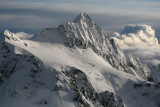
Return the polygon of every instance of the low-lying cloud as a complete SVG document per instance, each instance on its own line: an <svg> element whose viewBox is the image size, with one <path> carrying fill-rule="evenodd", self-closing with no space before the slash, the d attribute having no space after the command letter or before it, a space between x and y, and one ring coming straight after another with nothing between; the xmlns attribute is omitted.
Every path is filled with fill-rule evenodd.
<svg viewBox="0 0 160 107"><path fill-rule="evenodd" d="M154 78L154 82L160 82L160 77L159 79L160 75L159 69L160 59L160 53L159 55L160 51L160 46L141 46L137 47L130 47L123 49L124 53L127 54L139 57L141 61L142 62L148 65L148 66L152 72L152 77Z"/></svg>
<svg viewBox="0 0 160 107"><path fill-rule="evenodd" d="M145 46L157 46L159 45L158 40L155 36L155 31L151 28L152 27L148 25L144 25L136 24L138 25L133 24L131 25L127 25L121 33L119 33L115 32L113 35L113 37L122 48L125 47L130 47Z"/></svg>
<svg viewBox="0 0 160 107"><path fill-rule="evenodd" d="M157 65L160 63L160 53L159 55L160 51L160 46L141 46L137 47L131 47L123 49L124 53L135 56L139 57L143 63L145 63L150 67L152 67L152 65L156 66Z"/></svg>

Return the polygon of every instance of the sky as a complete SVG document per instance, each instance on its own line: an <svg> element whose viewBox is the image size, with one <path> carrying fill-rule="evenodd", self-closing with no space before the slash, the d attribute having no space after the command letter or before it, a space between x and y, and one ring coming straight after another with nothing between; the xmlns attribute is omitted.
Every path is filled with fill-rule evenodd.
<svg viewBox="0 0 160 107"><path fill-rule="evenodd" d="M156 34L160 36L160 0L0 0L0 31L7 29L13 32L16 32L23 31L27 33L32 33L34 34L39 32L43 29L47 27L54 27L64 23L73 21L76 16L81 12L83 12L89 14L96 23L104 30L108 33L111 34L114 32L120 32L126 25L131 24L145 24L150 25L156 30Z"/></svg>

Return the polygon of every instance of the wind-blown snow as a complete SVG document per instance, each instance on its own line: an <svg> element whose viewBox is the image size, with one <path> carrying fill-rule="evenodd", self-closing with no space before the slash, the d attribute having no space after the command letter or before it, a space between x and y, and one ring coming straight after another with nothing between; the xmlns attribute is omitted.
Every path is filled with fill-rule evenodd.
<svg viewBox="0 0 160 107"><path fill-rule="evenodd" d="M156 107L156 99L159 105L159 101L155 98L160 98L158 95L160 90L154 88L154 83L150 83L138 76L136 72L144 74L146 72L140 72L139 69L135 72L130 68L131 74L113 68L111 64L104 59L100 54L107 54L112 53L105 59L109 58L116 61L116 57L118 57L117 53L121 52L121 54L125 57L123 53L113 40L109 41L107 37L102 38L104 42L102 44L100 36L105 33L101 29L97 31L98 26L96 25L89 19L89 22L85 23L88 19L86 14L82 14L76 19L74 24L70 23L52 29L46 29L31 39L27 40L20 39L15 35L8 31L6 31L4 35L0 35L1 38L0 43L1 54L0 55L0 61L5 63L1 63L0 66L0 106L5 107L73 107L77 107L78 102L83 104L85 101L92 107L97 107L94 101L100 100L98 98L93 101L91 100L89 95L93 95L94 98L97 95L104 94L104 92L109 92L117 97L119 96L123 100L119 100L126 107ZM109 53L103 53L101 49L98 55L93 49L93 45L100 45L99 48L103 47ZM130 57L130 63L134 68L139 67L135 64L141 65L137 58ZM70 39L74 41L69 41L70 45L65 44L67 39L64 34L64 32L69 35ZM76 43L72 45L72 42L75 43L74 37L76 33L77 33L78 38L75 39L79 41ZM90 34L94 33L92 40L87 34L87 32L91 32ZM143 96L144 92L153 93L153 95ZM86 45L84 41L92 43L90 47ZM146 87L146 83L153 85L150 87ZM95 38L97 32L99 36L98 39ZM140 86L137 90L137 84L140 84L141 88ZM84 38L80 38L83 32ZM139 68L143 69L143 65ZM110 96L109 99L114 100ZM1 72L2 71L6 71L6 73ZM72 25L78 25L76 26L70 26ZM81 32L79 35L77 32ZM115 57L112 57L114 53ZM147 89L143 89L144 86ZM76 99L76 95L79 95ZM114 107L115 102L112 106ZM82 39L83 42L80 41ZM96 44L94 44L96 40ZM130 75L133 73L134 75Z"/></svg>
<svg viewBox="0 0 160 107"><path fill-rule="evenodd" d="M8 30L4 30L6 31L3 31L4 35L11 36L13 36L19 39L25 40L26 39L30 39L33 35L22 32L13 33Z"/></svg>
<svg viewBox="0 0 160 107"><path fill-rule="evenodd" d="M23 32L16 32L18 33L14 33L17 37L24 40L25 39L30 39L33 35L32 34L28 34Z"/></svg>
<svg viewBox="0 0 160 107"><path fill-rule="evenodd" d="M159 45L157 38L155 36L155 31L150 27L152 26L146 25L142 25L138 24L136 25L132 24L127 26L126 26L124 30L120 33L115 32L113 35L113 37L117 42L120 46L121 47L125 47L130 46L128 47L143 46L155 46Z"/></svg>
<svg viewBox="0 0 160 107"><path fill-rule="evenodd" d="M21 89L21 85L19 84L27 84L24 80L18 81L19 80L22 79L17 76L22 76L20 72L16 74L16 73L11 77L13 78L9 81L13 81L12 79L17 78L18 80L14 80L15 82L10 83L10 85L8 85L7 90L16 90L18 93L17 98L11 98L9 97L9 93L4 97L2 97L0 104L2 104L2 107L9 106L17 107L18 106L28 107L28 105L31 107L38 107L38 104L43 107L43 103L46 99L47 100L49 104L45 105L48 107L52 107L54 105L57 107L74 107L74 102L70 99L72 99L72 96L68 95L65 93L61 95L65 97L62 97L60 100L58 95L54 92L49 91L54 88L53 87L55 80L53 81L49 80L55 78L55 76L54 72L49 70L50 67L61 71L61 67L66 66L72 66L77 68L83 71L87 76L93 87L98 93L103 92L107 90L112 91L117 94L115 95L120 95L126 107L134 107L136 106L149 107L151 106L156 107L155 103L153 101L141 96L141 92L136 92L138 91L133 88L134 83L144 82L145 81L140 78L121 71L119 71L111 67L111 65L105 61L102 57L98 56L92 49L71 49L60 44L54 43L50 44L50 43L35 42L35 41L28 40L24 42L26 42L32 47L27 47L22 45L16 44L14 45L20 49L19 51L23 51L25 50L39 58L43 61L44 65L47 69L48 70L43 71L41 75L41 77L38 77L41 82L45 83L44 87L39 87L39 89L27 89L26 91L22 91L25 89ZM28 71L23 71L23 75L27 75ZM31 81L31 80L26 77L25 81ZM13 87L16 83L17 87L15 88ZM29 95L30 98L28 98L28 93ZM29 93L31 93L32 91L33 95ZM4 85L3 88L5 87Z"/></svg>

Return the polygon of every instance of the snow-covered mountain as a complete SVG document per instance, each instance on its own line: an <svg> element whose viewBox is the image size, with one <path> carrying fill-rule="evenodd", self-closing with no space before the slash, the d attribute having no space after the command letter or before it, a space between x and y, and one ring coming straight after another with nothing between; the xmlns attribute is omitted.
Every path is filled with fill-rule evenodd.
<svg viewBox="0 0 160 107"><path fill-rule="evenodd" d="M141 64L141 63L138 58L133 58L135 57L131 56L127 58L114 40L115 39L109 39L108 35L97 25L94 22L87 14L83 13L82 13L78 16L77 16L75 20L71 23L69 22L65 24L63 24L55 28L49 28L45 29L40 33L34 37L33 36L33 40L37 40L43 42L57 43L61 43L73 48L78 47L76 48L84 49L91 48L97 55L102 56L104 60L105 60L113 66L113 67L135 75L137 75L147 80L147 79L151 79L151 75L150 71L145 65ZM134 66L137 64L138 62L138 66Z"/></svg>
<svg viewBox="0 0 160 107"><path fill-rule="evenodd" d="M94 22L86 13L80 13L73 22L66 23L54 28L47 28L43 30L38 34L32 37L26 38L26 34L21 33L21 35L19 36L6 30L0 34L0 103L0 107L124 107L155 107L160 106L159 99L160 101L160 84L155 84L152 80L152 74L149 68L144 64L142 64L138 57L130 56L125 55L117 44L114 39L110 39L108 35L97 25Z"/></svg>

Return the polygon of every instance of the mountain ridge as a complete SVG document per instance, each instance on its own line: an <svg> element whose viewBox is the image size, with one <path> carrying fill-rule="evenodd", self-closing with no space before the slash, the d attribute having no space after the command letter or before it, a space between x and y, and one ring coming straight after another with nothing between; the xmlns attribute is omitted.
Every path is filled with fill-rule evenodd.
<svg viewBox="0 0 160 107"><path fill-rule="evenodd" d="M80 13L75 19L74 21L70 23L70 22L61 25L55 28L49 28L45 29L39 34L34 37L33 36L33 40L37 40L46 41L53 43L59 41L58 43L62 43L72 48L78 47L83 49L92 48L97 54L101 56L114 67L120 70L126 71L126 72L130 73L130 71L133 75L133 72L144 79L152 81L151 72L147 66L142 64L141 63L139 60L140 59L136 60L137 58L132 57L133 60L135 60L131 62L131 61L128 60L127 55L124 54L118 45L114 40L115 39L109 39L109 36L97 25L94 22L86 13ZM132 65L136 65L132 62L138 63L140 63L141 66L137 67L133 67ZM47 40L41 40L41 38L42 38L46 39L44 38L45 36ZM140 71L142 73L136 73L136 71ZM48 39L47 37L46 34L50 35ZM146 73L145 74L143 69L145 69ZM57 38L60 38L60 40L55 39ZM61 35L61 38L58 36ZM57 35L56 36L56 37L53 36ZM52 40L54 41L49 41Z"/></svg>
<svg viewBox="0 0 160 107"><path fill-rule="evenodd" d="M27 43L28 47L16 41L5 40L0 44L1 48L2 56L0 60L1 64L0 69L0 82L1 80L0 89L0 95L2 96L0 99L0 104L3 107L15 107L19 106L28 107L28 106L33 107L45 106L50 107L54 106L61 107L79 107L83 106L100 107L121 107L126 106L133 107L138 106L147 107L151 106L156 107L159 103L157 99L159 98L159 88L154 89L156 86L159 87L159 85L147 81L147 76L149 72L143 66L137 58L130 57L126 57L119 47L113 39L109 39L107 35L98 25L93 24L92 20L92 26L88 25L85 23L69 23L63 24L58 27L54 28L47 28L43 30L38 34L28 40L20 40L23 42ZM128 69L128 73L124 70L125 66L133 69ZM80 14L80 17L85 15L84 14ZM147 72L146 75L143 69ZM152 93L152 95L148 94L146 93ZM84 16L88 18L90 16ZM7 57L3 57L4 54ZM127 58L129 58L129 62ZM2 48L7 47L9 48Z"/></svg>

